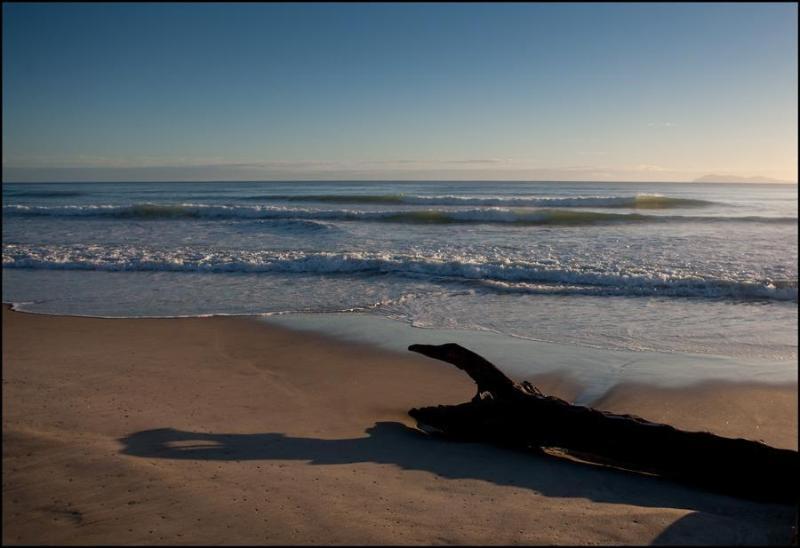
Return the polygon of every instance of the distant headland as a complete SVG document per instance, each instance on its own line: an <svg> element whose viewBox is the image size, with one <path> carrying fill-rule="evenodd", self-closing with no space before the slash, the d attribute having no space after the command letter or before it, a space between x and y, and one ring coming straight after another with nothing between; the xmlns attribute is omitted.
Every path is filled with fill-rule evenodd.
<svg viewBox="0 0 800 548"><path fill-rule="evenodd" d="M760 176L745 177L728 175L712 174L708 174L695 179L691 182L698 183L765 183L788 184L794 183L793 181L783 180Z"/></svg>

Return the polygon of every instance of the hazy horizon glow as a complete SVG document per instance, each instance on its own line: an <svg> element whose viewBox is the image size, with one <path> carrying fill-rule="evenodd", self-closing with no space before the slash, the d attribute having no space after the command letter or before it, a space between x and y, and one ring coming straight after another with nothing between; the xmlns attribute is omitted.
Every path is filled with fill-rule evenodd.
<svg viewBox="0 0 800 548"><path fill-rule="evenodd" d="M710 174L797 182L797 5L790 3L740 4L3 4L3 182L210 180L468 180L689 181Z"/></svg>

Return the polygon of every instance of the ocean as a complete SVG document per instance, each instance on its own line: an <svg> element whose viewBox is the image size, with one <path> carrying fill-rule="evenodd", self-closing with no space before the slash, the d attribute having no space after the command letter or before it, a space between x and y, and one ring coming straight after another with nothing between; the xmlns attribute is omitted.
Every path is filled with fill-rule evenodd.
<svg viewBox="0 0 800 548"><path fill-rule="evenodd" d="M585 358L657 356L659 375L669 377L668 363L742 364L732 378L768 371L767 380L797 379L798 194L796 185L494 182L430 182L278 182L3 184L3 301L28 312L111 317L160 317L228 314L261 316L287 324L333 330L350 324L350 335L385 342L392 325L409 340L450 333L464 341L514 341L523 348L512 362L532 361L543 348L568 348ZM714 369L686 365L681 371Z"/></svg>

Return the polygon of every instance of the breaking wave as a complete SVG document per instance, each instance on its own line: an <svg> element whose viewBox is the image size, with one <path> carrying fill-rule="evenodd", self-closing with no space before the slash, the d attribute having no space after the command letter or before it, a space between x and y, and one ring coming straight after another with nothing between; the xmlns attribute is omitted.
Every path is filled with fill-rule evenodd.
<svg viewBox="0 0 800 548"><path fill-rule="evenodd" d="M3 207L4 215L28 217L43 216L66 217L89 217L135 219L292 219L326 221L363 221L423 224L501 223L521 225L589 225L615 223L720 222L796 223L798 219L790 217L733 216L729 217L713 216L653 215L635 213L615 213L561 209L526 209L494 207L465 209L384 210L380 211L364 210L295 208L280 206L247 206L188 204L171 205L149 204L137 204L128 206L106 205L62 206L41 206L7 205Z"/></svg>
<svg viewBox="0 0 800 548"><path fill-rule="evenodd" d="M324 194L322 195L259 195L242 198L249 201L260 201L279 200L305 202L318 202L348 204L427 205L434 206L489 206L512 207L577 207L653 209L663 209L714 206L714 202L702 200L671 197L655 194L639 194L631 196L611 196L561 197L484 197L449 195L428 196L424 195L389 194L369 195L353 194L349 195L335 194Z"/></svg>
<svg viewBox="0 0 800 548"><path fill-rule="evenodd" d="M456 255L447 257L433 255L363 252L344 253L287 251L203 250L185 248L172 250L162 250L128 247L111 247L95 245L39 246L3 244L3 268L118 271L162 271L216 273L270 273L392 275L419 277L432 281L472 283L493 291L530 293L708 298L752 300L797 301L797 279L744 279L722 276L702 276L686 272L603 270L588 266L530 261L491 260L485 257Z"/></svg>

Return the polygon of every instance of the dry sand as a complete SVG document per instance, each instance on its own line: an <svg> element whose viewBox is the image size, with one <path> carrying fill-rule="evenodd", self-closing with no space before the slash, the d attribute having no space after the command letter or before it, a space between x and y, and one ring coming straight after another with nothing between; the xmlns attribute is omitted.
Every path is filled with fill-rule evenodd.
<svg viewBox="0 0 800 548"><path fill-rule="evenodd" d="M210 318L118 320L31 315L3 310L3 544L758 544L788 542L795 517L795 508L754 503L697 490L652 477L481 445L434 440L415 430L406 410L414 406L463 402L475 393L470 380L454 368L410 353L404 355L269 326L244 318ZM600 406L678 425L768 441L781 447L797 447L797 386L704 385L688 391L621 386L602 399ZM539 387L559 393L559 380L542 378Z"/></svg>

